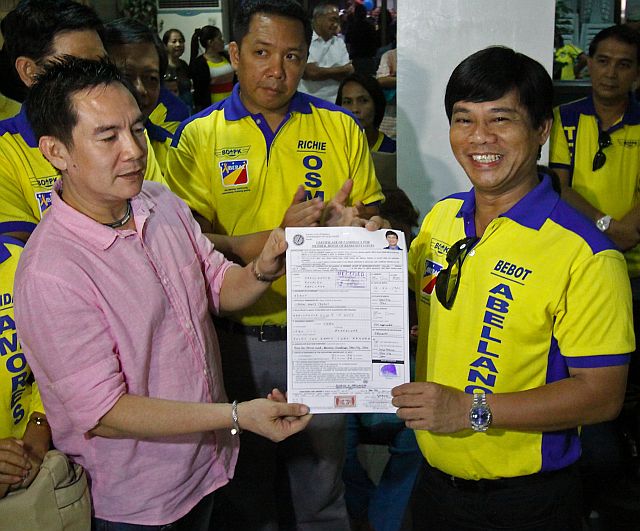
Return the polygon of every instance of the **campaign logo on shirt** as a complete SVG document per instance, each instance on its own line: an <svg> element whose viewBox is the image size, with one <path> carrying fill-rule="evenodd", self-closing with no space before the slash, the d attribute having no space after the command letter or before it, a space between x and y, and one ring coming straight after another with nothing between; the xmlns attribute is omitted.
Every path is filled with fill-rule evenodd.
<svg viewBox="0 0 640 531"><path fill-rule="evenodd" d="M434 289L437 277L439 273L443 268L443 266L431 260L427 259L425 262L425 270L422 281L422 292L431 295Z"/></svg>
<svg viewBox="0 0 640 531"><path fill-rule="evenodd" d="M248 184L248 160L234 160L232 161L223 161L219 162L223 187L227 187L240 186Z"/></svg>
<svg viewBox="0 0 640 531"><path fill-rule="evenodd" d="M51 206L51 190L44 192L39 192L35 193L35 195L41 215Z"/></svg>

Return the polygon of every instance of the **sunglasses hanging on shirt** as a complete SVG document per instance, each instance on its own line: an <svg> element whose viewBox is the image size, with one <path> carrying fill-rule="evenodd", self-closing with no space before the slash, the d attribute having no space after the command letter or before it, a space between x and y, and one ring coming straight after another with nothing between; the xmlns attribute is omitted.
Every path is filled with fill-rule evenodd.
<svg viewBox="0 0 640 531"><path fill-rule="evenodd" d="M453 244L447 253L446 258L448 264L447 268L439 272L436 280L435 289L438 301L447 309L451 309L455 300L460 282L462 265L469 252L480 239L474 236L464 238Z"/></svg>
<svg viewBox="0 0 640 531"><path fill-rule="evenodd" d="M604 149L612 145L611 137L609 133L604 131L599 131L598 142L598 150L595 155L593 161L592 165L592 169L594 172L598 170L603 167L606 161L606 154L604 153Z"/></svg>

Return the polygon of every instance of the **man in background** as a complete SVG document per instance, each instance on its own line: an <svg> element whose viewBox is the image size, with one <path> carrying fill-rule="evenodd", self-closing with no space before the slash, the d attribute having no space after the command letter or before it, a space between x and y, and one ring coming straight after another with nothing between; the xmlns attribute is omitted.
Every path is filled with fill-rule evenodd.
<svg viewBox="0 0 640 531"><path fill-rule="evenodd" d="M632 290L634 326L637 338L640 328L640 106L631 93L640 72L640 34L628 26L611 26L598 33L590 43L588 65L592 87L588 97L557 107L554 111L554 122L551 135L550 165L560 178L563 198L586 216L624 252ZM599 505L599 493L611 491L606 484L617 485L623 466L620 457L623 453L620 430L614 422L585 427L582 433L583 447L582 468L589 509ZM632 355L629 376L629 387L637 386L640 382L639 366L636 357Z"/></svg>
<svg viewBox="0 0 640 531"><path fill-rule="evenodd" d="M92 59L105 57L106 53L101 39L102 23L94 10L89 7L70 0L21 0L15 8L3 18L4 44L10 63L25 86L30 87L44 64L53 58L68 55ZM51 203L51 190L60 173L42 156L24 108L19 114L12 118L0 122L0 233L9 234L25 241ZM154 157L149 157L146 179L162 181L162 175Z"/></svg>
<svg viewBox="0 0 640 531"><path fill-rule="evenodd" d="M150 117L158 107L162 88L161 83L167 68L167 57L165 48L158 35L143 24L135 20L122 18L107 23L104 28L104 44L110 59L114 62L136 89L139 104L145 118L145 126L150 143L162 172L165 172L166 154L178 124L177 123L153 122ZM170 99L165 98L165 109L185 110L183 119L189 115L186 107L180 99L172 95Z"/></svg>
<svg viewBox="0 0 640 531"><path fill-rule="evenodd" d="M328 2L319 4L314 8L312 21L313 33L306 66L298 90L330 102L335 103L340 81L354 72L345 43L338 35L340 28L339 8L334 4Z"/></svg>

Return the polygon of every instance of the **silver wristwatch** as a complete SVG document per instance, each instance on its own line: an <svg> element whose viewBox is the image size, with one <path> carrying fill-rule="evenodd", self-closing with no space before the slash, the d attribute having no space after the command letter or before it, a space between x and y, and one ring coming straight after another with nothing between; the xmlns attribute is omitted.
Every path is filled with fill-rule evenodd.
<svg viewBox="0 0 640 531"><path fill-rule="evenodd" d="M492 421L492 412L486 400L486 394L483 392L473 394L473 402L469 414L469 418L472 430L480 432L486 432L490 426Z"/></svg>
<svg viewBox="0 0 640 531"><path fill-rule="evenodd" d="M606 232L609 228L612 217L609 215L605 215L597 220L596 221L596 227L602 232Z"/></svg>

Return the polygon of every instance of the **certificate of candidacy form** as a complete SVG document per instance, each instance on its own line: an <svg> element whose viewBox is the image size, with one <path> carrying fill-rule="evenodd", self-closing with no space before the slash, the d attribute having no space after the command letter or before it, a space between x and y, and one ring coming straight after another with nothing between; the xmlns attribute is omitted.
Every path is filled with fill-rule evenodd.
<svg viewBox="0 0 640 531"><path fill-rule="evenodd" d="M396 408L391 403L391 388L409 381L408 279L406 246L403 233L399 230L368 231L359 227L286 228L287 307L288 401L307 404L313 413L395 412Z"/></svg>

